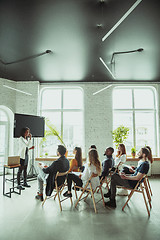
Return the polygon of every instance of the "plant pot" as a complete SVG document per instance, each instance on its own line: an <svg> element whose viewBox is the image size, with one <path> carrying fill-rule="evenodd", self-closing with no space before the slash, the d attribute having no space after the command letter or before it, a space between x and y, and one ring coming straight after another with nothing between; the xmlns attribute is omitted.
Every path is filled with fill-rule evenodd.
<svg viewBox="0 0 160 240"><path fill-rule="evenodd" d="M131 153L132 157L135 158L136 154L137 153Z"/></svg>
<svg viewBox="0 0 160 240"><path fill-rule="evenodd" d="M65 156L67 159L68 155L68 150L66 150Z"/></svg>

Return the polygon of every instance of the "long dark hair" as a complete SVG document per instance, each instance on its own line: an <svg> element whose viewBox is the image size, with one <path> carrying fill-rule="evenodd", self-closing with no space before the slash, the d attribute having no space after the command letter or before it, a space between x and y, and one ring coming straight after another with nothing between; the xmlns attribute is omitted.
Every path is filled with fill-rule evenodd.
<svg viewBox="0 0 160 240"><path fill-rule="evenodd" d="M148 161L149 159L151 163L153 163L152 152L151 148L148 146L145 147L149 150Z"/></svg>
<svg viewBox="0 0 160 240"><path fill-rule="evenodd" d="M125 154L126 154L126 149L124 144L119 144L120 149L121 147L122 155Z"/></svg>
<svg viewBox="0 0 160 240"><path fill-rule="evenodd" d="M96 149L90 149L88 154L89 156L89 165L93 164L96 168L97 172L100 177L101 173L101 162L100 162L98 153Z"/></svg>
<svg viewBox="0 0 160 240"><path fill-rule="evenodd" d="M26 131L31 129L27 128L29 127L25 127L21 129L21 132L20 137L21 135L24 139L26 137L24 136Z"/></svg>
<svg viewBox="0 0 160 240"><path fill-rule="evenodd" d="M78 163L78 167L82 167L82 149L79 147L75 147L74 149L76 150L75 159L76 159Z"/></svg>

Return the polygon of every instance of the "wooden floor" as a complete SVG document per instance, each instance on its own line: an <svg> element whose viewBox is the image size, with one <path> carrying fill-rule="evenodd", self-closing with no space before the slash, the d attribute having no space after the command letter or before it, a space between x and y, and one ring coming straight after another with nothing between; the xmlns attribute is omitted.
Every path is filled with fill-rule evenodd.
<svg viewBox="0 0 160 240"><path fill-rule="evenodd" d="M2 195L2 177L0 177L0 240L48 240L54 239L57 240L99 240L97 239L104 240L108 239L115 240L133 240L131 239L140 240L142 239L147 240L160 240L160 177L155 177L149 178L153 193L151 215L149 219L147 213L141 194L135 194L132 199L126 207L124 212L122 211L122 207L127 197L117 196L117 206L116 210L104 208L101 202L97 205L98 213L94 214L93 204L90 198L88 199L86 204L83 200L78 206L76 210L74 207L76 200L73 192L73 206L71 207L70 199L62 203L63 212L60 212L58 200L48 199L43 208L40 201L34 199L37 189L37 181L35 180L30 182L32 187L23 191L21 195L13 194L11 199ZM7 183L8 188L11 183ZM102 192L106 193L105 188ZM98 200L98 193L96 197Z"/></svg>

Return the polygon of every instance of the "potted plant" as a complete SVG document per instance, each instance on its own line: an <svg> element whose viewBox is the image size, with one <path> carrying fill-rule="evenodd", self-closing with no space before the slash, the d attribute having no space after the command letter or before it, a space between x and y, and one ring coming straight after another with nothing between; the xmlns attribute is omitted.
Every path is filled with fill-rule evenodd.
<svg viewBox="0 0 160 240"><path fill-rule="evenodd" d="M49 129L45 130L45 137L43 138L42 139L40 143L41 148L40 149L44 147L45 145L46 140L47 142L47 137L52 136L56 136L60 142L60 143L66 147L64 142L63 141L63 140L55 126L48 120L50 119L46 119L45 121L46 125L48 128ZM68 152L68 150L65 155L67 158ZM47 155L48 157L48 152ZM46 153L45 154L46 156Z"/></svg>
<svg viewBox="0 0 160 240"><path fill-rule="evenodd" d="M132 147L131 150L131 154L134 159L136 155L136 147Z"/></svg>
<svg viewBox="0 0 160 240"><path fill-rule="evenodd" d="M45 156L48 157L48 153L46 151Z"/></svg>
<svg viewBox="0 0 160 240"><path fill-rule="evenodd" d="M128 136L129 132L129 128L125 127L122 125L121 125L118 127L113 131L112 132L112 136L114 144L115 143L117 149L119 147L117 146L121 143L124 143Z"/></svg>

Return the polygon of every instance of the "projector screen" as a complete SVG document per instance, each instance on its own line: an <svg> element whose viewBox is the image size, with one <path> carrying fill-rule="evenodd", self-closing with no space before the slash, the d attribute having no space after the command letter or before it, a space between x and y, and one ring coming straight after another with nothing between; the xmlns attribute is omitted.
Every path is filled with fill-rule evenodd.
<svg viewBox="0 0 160 240"><path fill-rule="evenodd" d="M28 127L30 130L33 138L34 137L44 137L44 132L45 118L43 117L30 115L22 114L15 113L14 118L14 138L16 138L20 137L21 132L22 128Z"/></svg>

